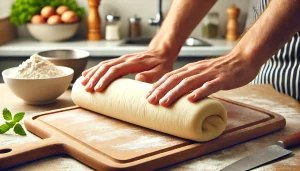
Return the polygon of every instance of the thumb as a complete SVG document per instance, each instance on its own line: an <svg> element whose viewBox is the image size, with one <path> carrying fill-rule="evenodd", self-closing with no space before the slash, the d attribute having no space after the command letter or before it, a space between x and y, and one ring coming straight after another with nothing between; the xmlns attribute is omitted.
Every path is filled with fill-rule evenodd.
<svg viewBox="0 0 300 171"><path fill-rule="evenodd" d="M140 73L135 76L135 79L138 81L150 83L153 83L160 79L166 72L165 72L161 70L153 69L148 71L142 72Z"/></svg>

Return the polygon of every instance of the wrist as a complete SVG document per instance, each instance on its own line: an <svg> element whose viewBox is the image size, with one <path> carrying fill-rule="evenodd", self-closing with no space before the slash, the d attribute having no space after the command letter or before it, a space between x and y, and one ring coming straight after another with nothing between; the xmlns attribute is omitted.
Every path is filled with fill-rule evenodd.
<svg viewBox="0 0 300 171"><path fill-rule="evenodd" d="M235 58L238 58L245 63L246 63L245 67L246 66L250 68L255 68L259 70L259 68L270 58L266 58L266 56L262 55L264 53L260 53L258 50L260 49L255 46L255 45L248 44L246 45L238 45L232 49L230 53L228 55Z"/></svg>
<svg viewBox="0 0 300 171"><path fill-rule="evenodd" d="M165 58L170 59L174 61L176 60L180 51L180 48L178 51L176 48L167 46L162 44L158 45L156 45L150 46L149 44L148 49L148 51L150 51L154 52L160 56Z"/></svg>
<svg viewBox="0 0 300 171"><path fill-rule="evenodd" d="M183 43L170 33L171 32L164 34L161 29L161 31L153 38L148 47L148 50L152 50L157 51L168 58L171 58L176 59L178 56L182 47Z"/></svg>
<svg viewBox="0 0 300 171"><path fill-rule="evenodd" d="M240 57L250 62L249 64L261 67L273 54L274 52L274 46L270 46L265 42L269 42L266 40L261 38L262 36L258 34L257 28L256 30L255 26L254 26L250 28L250 29L239 41L236 46L232 49L231 53L239 54Z"/></svg>

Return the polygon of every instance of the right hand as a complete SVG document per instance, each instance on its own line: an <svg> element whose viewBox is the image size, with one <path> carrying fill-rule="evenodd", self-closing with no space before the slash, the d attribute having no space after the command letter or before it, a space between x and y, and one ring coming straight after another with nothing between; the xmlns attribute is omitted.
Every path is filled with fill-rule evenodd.
<svg viewBox="0 0 300 171"><path fill-rule="evenodd" d="M170 56L167 54L165 54L158 50L146 50L148 51L132 54L124 55L118 58L104 61L93 67L83 72L82 74L84 78L81 83L85 86L85 90L89 92L95 91L100 92L104 90L110 83L116 79L125 75L130 74L138 73L135 78L136 80L144 82L153 83L158 80L166 73L172 71L173 67L173 64L177 57Z"/></svg>

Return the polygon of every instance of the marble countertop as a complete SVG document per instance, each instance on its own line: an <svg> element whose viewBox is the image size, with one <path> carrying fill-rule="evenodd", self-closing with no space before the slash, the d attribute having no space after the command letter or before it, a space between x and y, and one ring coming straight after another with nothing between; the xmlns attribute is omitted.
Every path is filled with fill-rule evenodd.
<svg viewBox="0 0 300 171"><path fill-rule="evenodd" d="M125 40L115 41L107 41L103 40L99 41L73 40L62 42L42 42L29 38L19 38L21 39L16 39L4 45L0 46L0 57L20 57L29 56L40 51L48 50L53 49L83 49L89 51L92 57L105 57L120 56L125 54L134 53L146 50L148 46L136 46L122 45ZM236 43L237 42L231 42L221 39L203 39L213 46L208 46L192 47L184 46L181 50L179 57L197 57L218 56L223 55L229 52Z"/></svg>
<svg viewBox="0 0 300 171"><path fill-rule="evenodd" d="M246 156L261 150L266 147L273 144L283 137L300 131L300 107L299 102L274 90L270 85L247 85L245 86L234 90L226 91L222 91L217 93L218 96L223 97L243 103L247 104L277 113L285 117L287 124L285 128L281 130L240 144L212 153L165 168L162 170L189 171L218 171L228 165ZM70 90L67 90L55 103L41 106L32 106L24 104L23 101L14 96L5 84L0 84L0 90L1 94L0 103L0 109L6 107L14 113L22 111L26 112L26 117L29 117L36 113L70 106L74 105L70 97ZM10 169L15 171L19 170L26 171L53 170L66 170L89 171L92 169L77 161L67 156L53 156L32 162ZM255 171L293 171L300 170L300 148L299 146L292 149L293 154L284 158L255 169ZM39 140L39 138L29 132L27 136L23 137L15 135L12 131L6 134L0 135L0 144L5 146L8 145L30 142ZM0 117L1 124L3 121L2 117Z"/></svg>

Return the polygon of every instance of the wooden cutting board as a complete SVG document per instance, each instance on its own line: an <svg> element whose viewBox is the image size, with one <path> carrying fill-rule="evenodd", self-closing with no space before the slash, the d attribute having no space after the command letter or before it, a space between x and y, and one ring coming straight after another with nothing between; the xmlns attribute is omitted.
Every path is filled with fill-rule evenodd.
<svg viewBox="0 0 300 171"><path fill-rule="evenodd" d="M228 124L223 134L217 138L208 142L200 143L179 138L120 121L76 106L37 114L25 121L26 128L43 139L39 141L25 144L4 147L0 147L0 170L44 157L57 154L67 154L93 168L99 170L151 170L163 167L183 161L237 144L274 131L285 127L285 119L281 116L277 114L250 106L232 101L227 99L219 98L220 102L224 105L228 113Z"/></svg>

